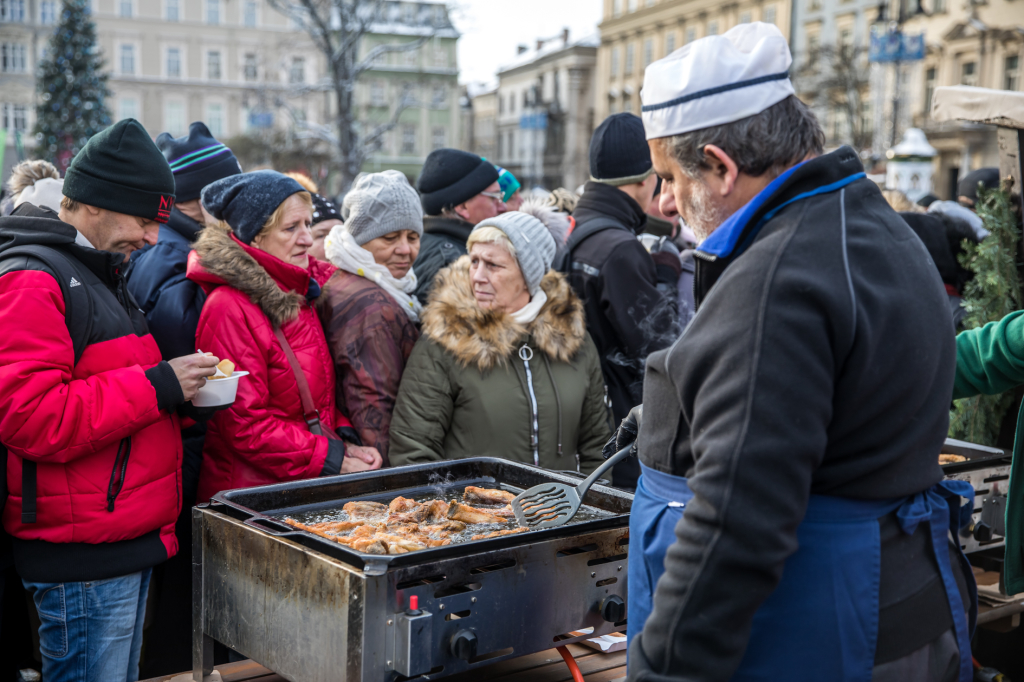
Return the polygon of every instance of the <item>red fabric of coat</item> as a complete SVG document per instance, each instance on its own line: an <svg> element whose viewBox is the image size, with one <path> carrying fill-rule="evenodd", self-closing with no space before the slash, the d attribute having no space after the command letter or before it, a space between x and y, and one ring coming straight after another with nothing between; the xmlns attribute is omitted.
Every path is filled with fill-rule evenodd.
<svg viewBox="0 0 1024 682"><path fill-rule="evenodd" d="M326 281L335 268L311 257L309 269L301 269L240 241L223 228L208 228L202 233L189 257L187 277L201 285L208 295L197 328L197 348L235 362L236 370L250 373L239 380L237 396L233 406L216 414L208 423L197 500L204 501L223 490L318 477L325 473L329 450L340 448L340 442L310 433L306 425L295 375L272 330L279 324L306 377L324 429L351 426L336 408L334 390L335 370L317 314L307 300L311 278L319 284Z"/></svg>

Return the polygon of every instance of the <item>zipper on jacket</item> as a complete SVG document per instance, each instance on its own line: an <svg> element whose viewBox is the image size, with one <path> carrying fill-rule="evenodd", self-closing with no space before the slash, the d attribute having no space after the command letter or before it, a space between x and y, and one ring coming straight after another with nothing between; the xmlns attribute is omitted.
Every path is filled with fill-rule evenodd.
<svg viewBox="0 0 1024 682"><path fill-rule="evenodd" d="M115 501L124 486L126 470L131 450L131 437L130 436L121 440L119 444L112 471L107 493L107 512L114 512Z"/></svg>
<svg viewBox="0 0 1024 682"><path fill-rule="evenodd" d="M544 354L543 357L549 378L551 382L555 396L557 412L557 426L558 430L557 443L557 454L559 458L563 455L562 438L562 416L560 396L547 354ZM577 462L577 472L580 472L580 457L577 450L575 457Z"/></svg>
<svg viewBox="0 0 1024 682"><path fill-rule="evenodd" d="M533 350L525 343L519 350L519 356L524 363L527 381L528 393L531 409L531 437L530 442L535 466L539 466L539 420L537 402L533 382L532 373L529 361L533 358Z"/></svg>

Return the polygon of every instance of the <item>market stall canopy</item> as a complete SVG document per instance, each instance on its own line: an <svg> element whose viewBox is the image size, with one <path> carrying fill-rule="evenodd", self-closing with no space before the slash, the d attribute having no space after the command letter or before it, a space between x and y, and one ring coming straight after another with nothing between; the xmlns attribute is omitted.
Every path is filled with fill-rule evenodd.
<svg viewBox="0 0 1024 682"><path fill-rule="evenodd" d="M962 120L1024 130L1024 92L1020 92L965 86L945 86L936 88L933 95L931 117L936 121Z"/></svg>

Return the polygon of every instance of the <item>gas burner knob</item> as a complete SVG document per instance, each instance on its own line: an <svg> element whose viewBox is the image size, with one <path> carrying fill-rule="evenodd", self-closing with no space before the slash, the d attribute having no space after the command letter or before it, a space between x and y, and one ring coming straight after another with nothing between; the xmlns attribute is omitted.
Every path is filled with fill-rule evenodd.
<svg viewBox="0 0 1024 682"><path fill-rule="evenodd" d="M625 619L627 614L625 602L619 595L611 595L602 601L600 608L601 615L604 620L610 622L619 622Z"/></svg>
<svg viewBox="0 0 1024 682"><path fill-rule="evenodd" d="M454 633L450 642L450 650L452 655L464 661L468 661L476 656L478 640L476 635L472 630L464 629Z"/></svg>
<svg viewBox="0 0 1024 682"><path fill-rule="evenodd" d="M992 540L993 536L993 530L992 526L984 522L980 521L974 525L973 535L974 539L980 542L986 542Z"/></svg>

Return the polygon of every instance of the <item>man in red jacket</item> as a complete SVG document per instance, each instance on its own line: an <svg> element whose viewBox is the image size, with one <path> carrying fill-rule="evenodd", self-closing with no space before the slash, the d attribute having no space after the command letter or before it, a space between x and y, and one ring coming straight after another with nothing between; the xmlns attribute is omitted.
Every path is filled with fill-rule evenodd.
<svg viewBox="0 0 1024 682"><path fill-rule="evenodd" d="M93 137L73 161L66 174L61 214L26 204L0 222L0 386L0 442L7 448L6 476L9 495L3 509L3 528L12 536L16 567L40 614L39 640L46 682L136 681L150 568L177 553L174 525L180 506L181 439L177 409L191 399L214 371L216 358L194 354L165 362L124 282L123 271L129 254L156 239L158 223L166 221L174 201L174 180L166 161L140 123L127 118Z"/></svg>

